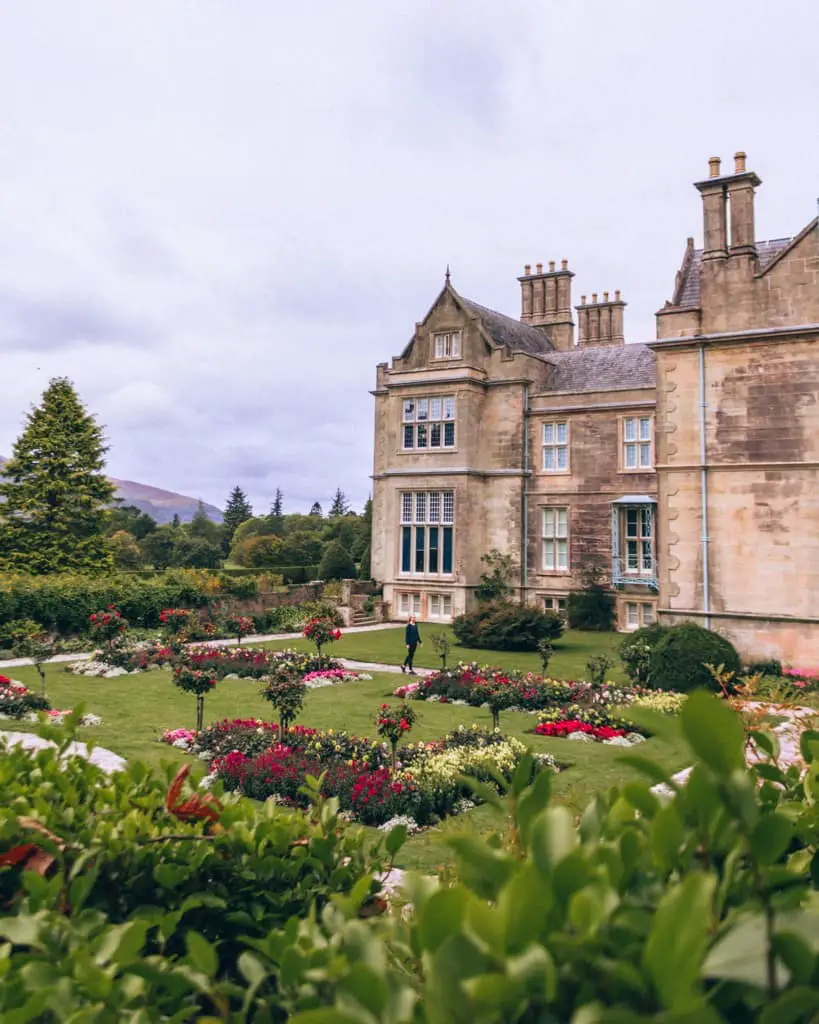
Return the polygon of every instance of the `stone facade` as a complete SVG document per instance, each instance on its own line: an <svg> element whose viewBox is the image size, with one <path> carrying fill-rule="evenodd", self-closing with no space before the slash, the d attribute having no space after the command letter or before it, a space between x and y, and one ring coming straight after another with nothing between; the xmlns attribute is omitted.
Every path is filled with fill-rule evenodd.
<svg viewBox="0 0 819 1024"><path fill-rule="evenodd" d="M572 314L572 274L566 261L523 268L520 322L461 297L448 281L401 355L377 368L372 567L392 616L445 621L472 606L483 554L495 548L512 556L518 596L560 610L589 565L599 565L616 595L618 627L628 630L654 620L696 619L727 632L746 653L779 654L789 660L819 657L819 517L819 410L819 233L816 220L793 238L754 242L754 192L760 183L738 153L734 173L724 178L712 159L709 178L697 185L704 205L704 247L698 251L689 239L672 298L657 315L657 342L625 345L624 304L619 292L583 296Z"/></svg>

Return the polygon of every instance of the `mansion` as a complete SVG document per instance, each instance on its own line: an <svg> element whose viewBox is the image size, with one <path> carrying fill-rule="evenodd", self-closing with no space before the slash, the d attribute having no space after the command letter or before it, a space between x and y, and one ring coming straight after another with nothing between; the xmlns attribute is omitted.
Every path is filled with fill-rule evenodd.
<svg viewBox="0 0 819 1024"><path fill-rule="evenodd" d="M566 261L524 267L519 321L466 299L447 282L401 355L377 366L371 565L392 617L444 622L473 606L484 554L496 549L512 556L519 598L563 613L569 592L582 586L584 568L600 566L616 597L617 628L628 631L653 622L695 621L728 635L744 655L771 656L799 665L819 663L819 217L791 236L760 243L754 233L754 202L760 180L739 152L729 174L712 157L708 177L696 184L703 203L703 247L688 239L671 298L657 313L657 340L644 344L625 343L624 301L619 292L585 295L572 305L572 273Z"/></svg>

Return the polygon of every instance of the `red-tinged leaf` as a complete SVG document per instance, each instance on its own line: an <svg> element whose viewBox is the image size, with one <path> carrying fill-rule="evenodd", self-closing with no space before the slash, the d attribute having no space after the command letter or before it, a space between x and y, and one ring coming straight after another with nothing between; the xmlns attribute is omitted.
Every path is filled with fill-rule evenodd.
<svg viewBox="0 0 819 1024"><path fill-rule="evenodd" d="M168 791L166 798L166 809L173 812L176 806L184 784L190 770L190 765L183 765L179 770L175 778Z"/></svg>
<svg viewBox="0 0 819 1024"><path fill-rule="evenodd" d="M13 866L25 861L39 848L34 843L27 843L15 847L8 851L4 854L0 854L0 866Z"/></svg>

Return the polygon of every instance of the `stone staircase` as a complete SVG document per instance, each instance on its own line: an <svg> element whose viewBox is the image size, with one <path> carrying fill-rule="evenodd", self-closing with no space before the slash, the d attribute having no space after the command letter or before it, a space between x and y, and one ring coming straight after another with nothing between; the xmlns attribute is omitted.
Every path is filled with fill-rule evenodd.
<svg viewBox="0 0 819 1024"><path fill-rule="evenodd" d="M357 627L362 626L377 625L378 621L375 616L363 609L355 609L352 611L350 625Z"/></svg>

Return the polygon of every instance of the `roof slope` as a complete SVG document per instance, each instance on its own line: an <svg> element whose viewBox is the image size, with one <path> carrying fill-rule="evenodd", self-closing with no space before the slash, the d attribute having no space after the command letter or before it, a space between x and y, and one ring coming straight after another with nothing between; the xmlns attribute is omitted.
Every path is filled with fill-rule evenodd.
<svg viewBox="0 0 819 1024"><path fill-rule="evenodd" d="M687 308L698 308L700 303L700 273L703 250L696 249L691 252L691 256L683 270L683 276L675 296L674 305ZM759 273L763 272L779 253L783 251L793 240L791 237L765 241L759 241L755 242L759 263Z"/></svg>
<svg viewBox="0 0 819 1024"><path fill-rule="evenodd" d="M554 368L543 391L579 394L608 391L654 388L656 384L654 353L644 344L628 344L619 346L608 346L581 348L565 352L550 352L546 359Z"/></svg>
<svg viewBox="0 0 819 1024"><path fill-rule="evenodd" d="M531 326L458 295L458 300L470 314L479 318L485 331L496 344L513 351L542 356L553 352L553 347L546 329Z"/></svg>

